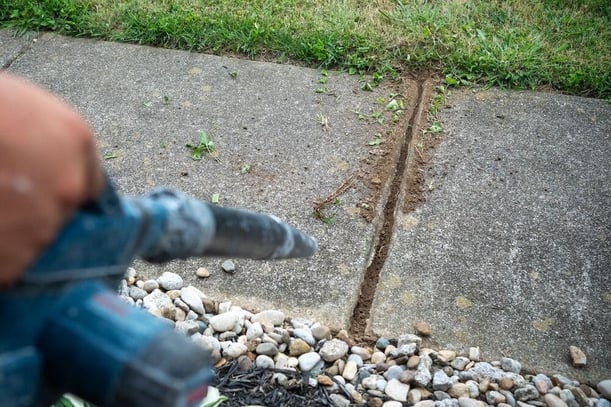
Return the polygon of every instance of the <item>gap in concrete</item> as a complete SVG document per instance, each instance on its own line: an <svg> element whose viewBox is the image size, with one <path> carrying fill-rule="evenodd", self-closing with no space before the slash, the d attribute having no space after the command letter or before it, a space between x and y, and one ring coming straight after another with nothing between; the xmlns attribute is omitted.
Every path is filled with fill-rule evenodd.
<svg viewBox="0 0 611 407"><path fill-rule="evenodd" d="M373 340L367 336L366 330L374 297L376 291L380 273L388 255L394 226L396 208L400 198L403 182L407 172L412 141L419 130L419 125L424 109L424 94L430 94L429 90L425 91L425 86L431 87L427 80L418 80L415 98L416 103L413 109L401 144L399 156L395 163L395 167L390 184L390 191L385 202L380 221L381 226L377 232L373 258L366 271L360 287L360 294L353 311L349 329L349 334L359 342Z"/></svg>

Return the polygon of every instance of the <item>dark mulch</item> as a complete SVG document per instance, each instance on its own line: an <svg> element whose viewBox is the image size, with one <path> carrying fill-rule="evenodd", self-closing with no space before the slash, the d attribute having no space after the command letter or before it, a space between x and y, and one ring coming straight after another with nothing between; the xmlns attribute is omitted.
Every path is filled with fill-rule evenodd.
<svg viewBox="0 0 611 407"><path fill-rule="evenodd" d="M238 407L250 405L258 405L270 407L296 406L313 407L331 407L336 406L329 397L328 391L322 386L312 387L308 385L308 377L299 372L281 369L266 369L253 367L245 370L235 360L216 370L216 382L214 386L229 399L222 403L222 407ZM272 381L273 373L283 373L288 379L286 386L282 386ZM340 383L340 391L348 393L344 387Z"/></svg>

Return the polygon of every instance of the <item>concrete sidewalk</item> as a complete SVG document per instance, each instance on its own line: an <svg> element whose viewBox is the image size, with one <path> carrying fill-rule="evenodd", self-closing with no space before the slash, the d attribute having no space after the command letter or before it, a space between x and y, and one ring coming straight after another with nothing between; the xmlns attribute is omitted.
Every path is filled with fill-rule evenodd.
<svg viewBox="0 0 611 407"><path fill-rule="evenodd" d="M46 34L34 40L12 38L8 31L0 31L0 64L53 90L74 105L88 118L96 132L107 169L125 194L141 193L156 185L170 185L206 201L217 192L222 205L271 212L319 239L321 251L311 259L270 262L238 261L235 275L221 272L218 259L198 259L156 267L137 263L138 273L153 277L166 270L178 272L211 297L255 309L278 308L292 316L312 318L338 329L348 327L366 269L371 261L388 192L408 121L417 103L417 83L407 80L400 85L383 85L370 92L362 91L359 77L330 72L327 79L319 70L131 45L69 38ZM460 90L451 95L442 116L446 133L425 173L425 202L412 212L404 213L400 200L410 200L406 180L396 212L390 249L383 267L368 326L371 333L393 337L413 331L413 323L421 319L433 325L432 345L461 349L479 345L486 360L507 356L522 360L526 367L594 382L611 376L611 342L610 209L611 107L603 101L550 94ZM210 133L218 147L218 156L193 161L185 144L197 142L200 129ZM569 366L568 345L577 345L588 354L588 366L578 371ZM315 203L327 200L329 225L312 216ZM393 113L384 106L393 97L404 102L406 110L393 121ZM199 280L193 272L199 267L208 267L212 276Z"/></svg>

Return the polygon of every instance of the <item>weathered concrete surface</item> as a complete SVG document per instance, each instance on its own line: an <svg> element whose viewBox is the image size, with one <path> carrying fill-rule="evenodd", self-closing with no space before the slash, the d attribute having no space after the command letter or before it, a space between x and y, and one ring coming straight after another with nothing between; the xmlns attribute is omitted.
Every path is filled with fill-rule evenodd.
<svg viewBox="0 0 611 407"><path fill-rule="evenodd" d="M506 356L516 358L527 367L551 373L561 372L573 378L595 382L611 376L611 164L611 106L604 101L544 93L485 91L476 93L466 90L455 93L448 101L450 107L441 113L447 137L438 147L426 176L426 202L413 213L398 215L390 253L381 275L369 328L376 333L393 337L413 330L413 323L420 319L433 325L433 343L462 350L469 346L480 346L487 361ZM569 362L569 345L579 346L588 356L587 368L574 370Z"/></svg>
<svg viewBox="0 0 611 407"><path fill-rule="evenodd" d="M101 154L115 158L105 160L105 165L123 193L140 193L159 185L173 186L203 200L210 200L212 193L219 193L221 204L273 213L318 239L321 251L311 259L270 262L237 261L238 272L232 276L222 273L218 259L205 259L173 263L162 268L137 263L139 273L154 279L164 271L178 272L214 299L231 301L244 307L282 309L290 315L310 317L338 328L347 326L369 254L375 228L358 215L358 206L370 193L359 180L342 196L334 225L326 225L313 217L313 201L325 198L359 169L374 147L367 145L376 133L386 130L373 120L359 120L355 110L369 116L373 109L383 110L375 99L380 96L388 97L392 89L380 88L373 92L361 92L358 77L330 73L327 84L320 84L321 71L292 66L257 62L139 46L62 37L46 34L24 55L14 62L10 69L43 84L77 107L91 122L99 138ZM209 132L218 148L218 160L206 156L200 161L193 161L185 143L197 143L199 130ZM212 276L199 281L193 273L200 266L208 266ZM326 93L315 93L323 85L330 90Z"/></svg>
<svg viewBox="0 0 611 407"><path fill-rule="evenodd" d="M30 33L20 36L16 36L13 30L0 30L0 68L6 68L20 55L27 51L31 44L35 41L36 37L35 33Z"/></svg>

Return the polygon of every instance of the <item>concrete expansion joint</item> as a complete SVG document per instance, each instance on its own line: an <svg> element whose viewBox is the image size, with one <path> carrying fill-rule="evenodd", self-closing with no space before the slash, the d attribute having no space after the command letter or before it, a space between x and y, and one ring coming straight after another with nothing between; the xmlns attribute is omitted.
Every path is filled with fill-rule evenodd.
<svg viewBox="0 0 611 407"><path fill-rule="evenodd" d="M373 257L365 273L359 290L360 294L353 310L348 333L354 338L366 341L368 336L374 336L367 329L372 305L375 295L381 271L388 256L391 243L398 203L401 201L402 191L405 179L409 175L408 168L411 157L409 153L412 148L412 143L415 139L424 115L425 120L428 107L428 98L424 95L430 95L431 83L430 79L419 79L417 83L416 102L413 108L403 137L400 143L400 149L399 156L395 163L395 167L390 180L390 191L386 199L379 223L373 254Z"/></svg>

